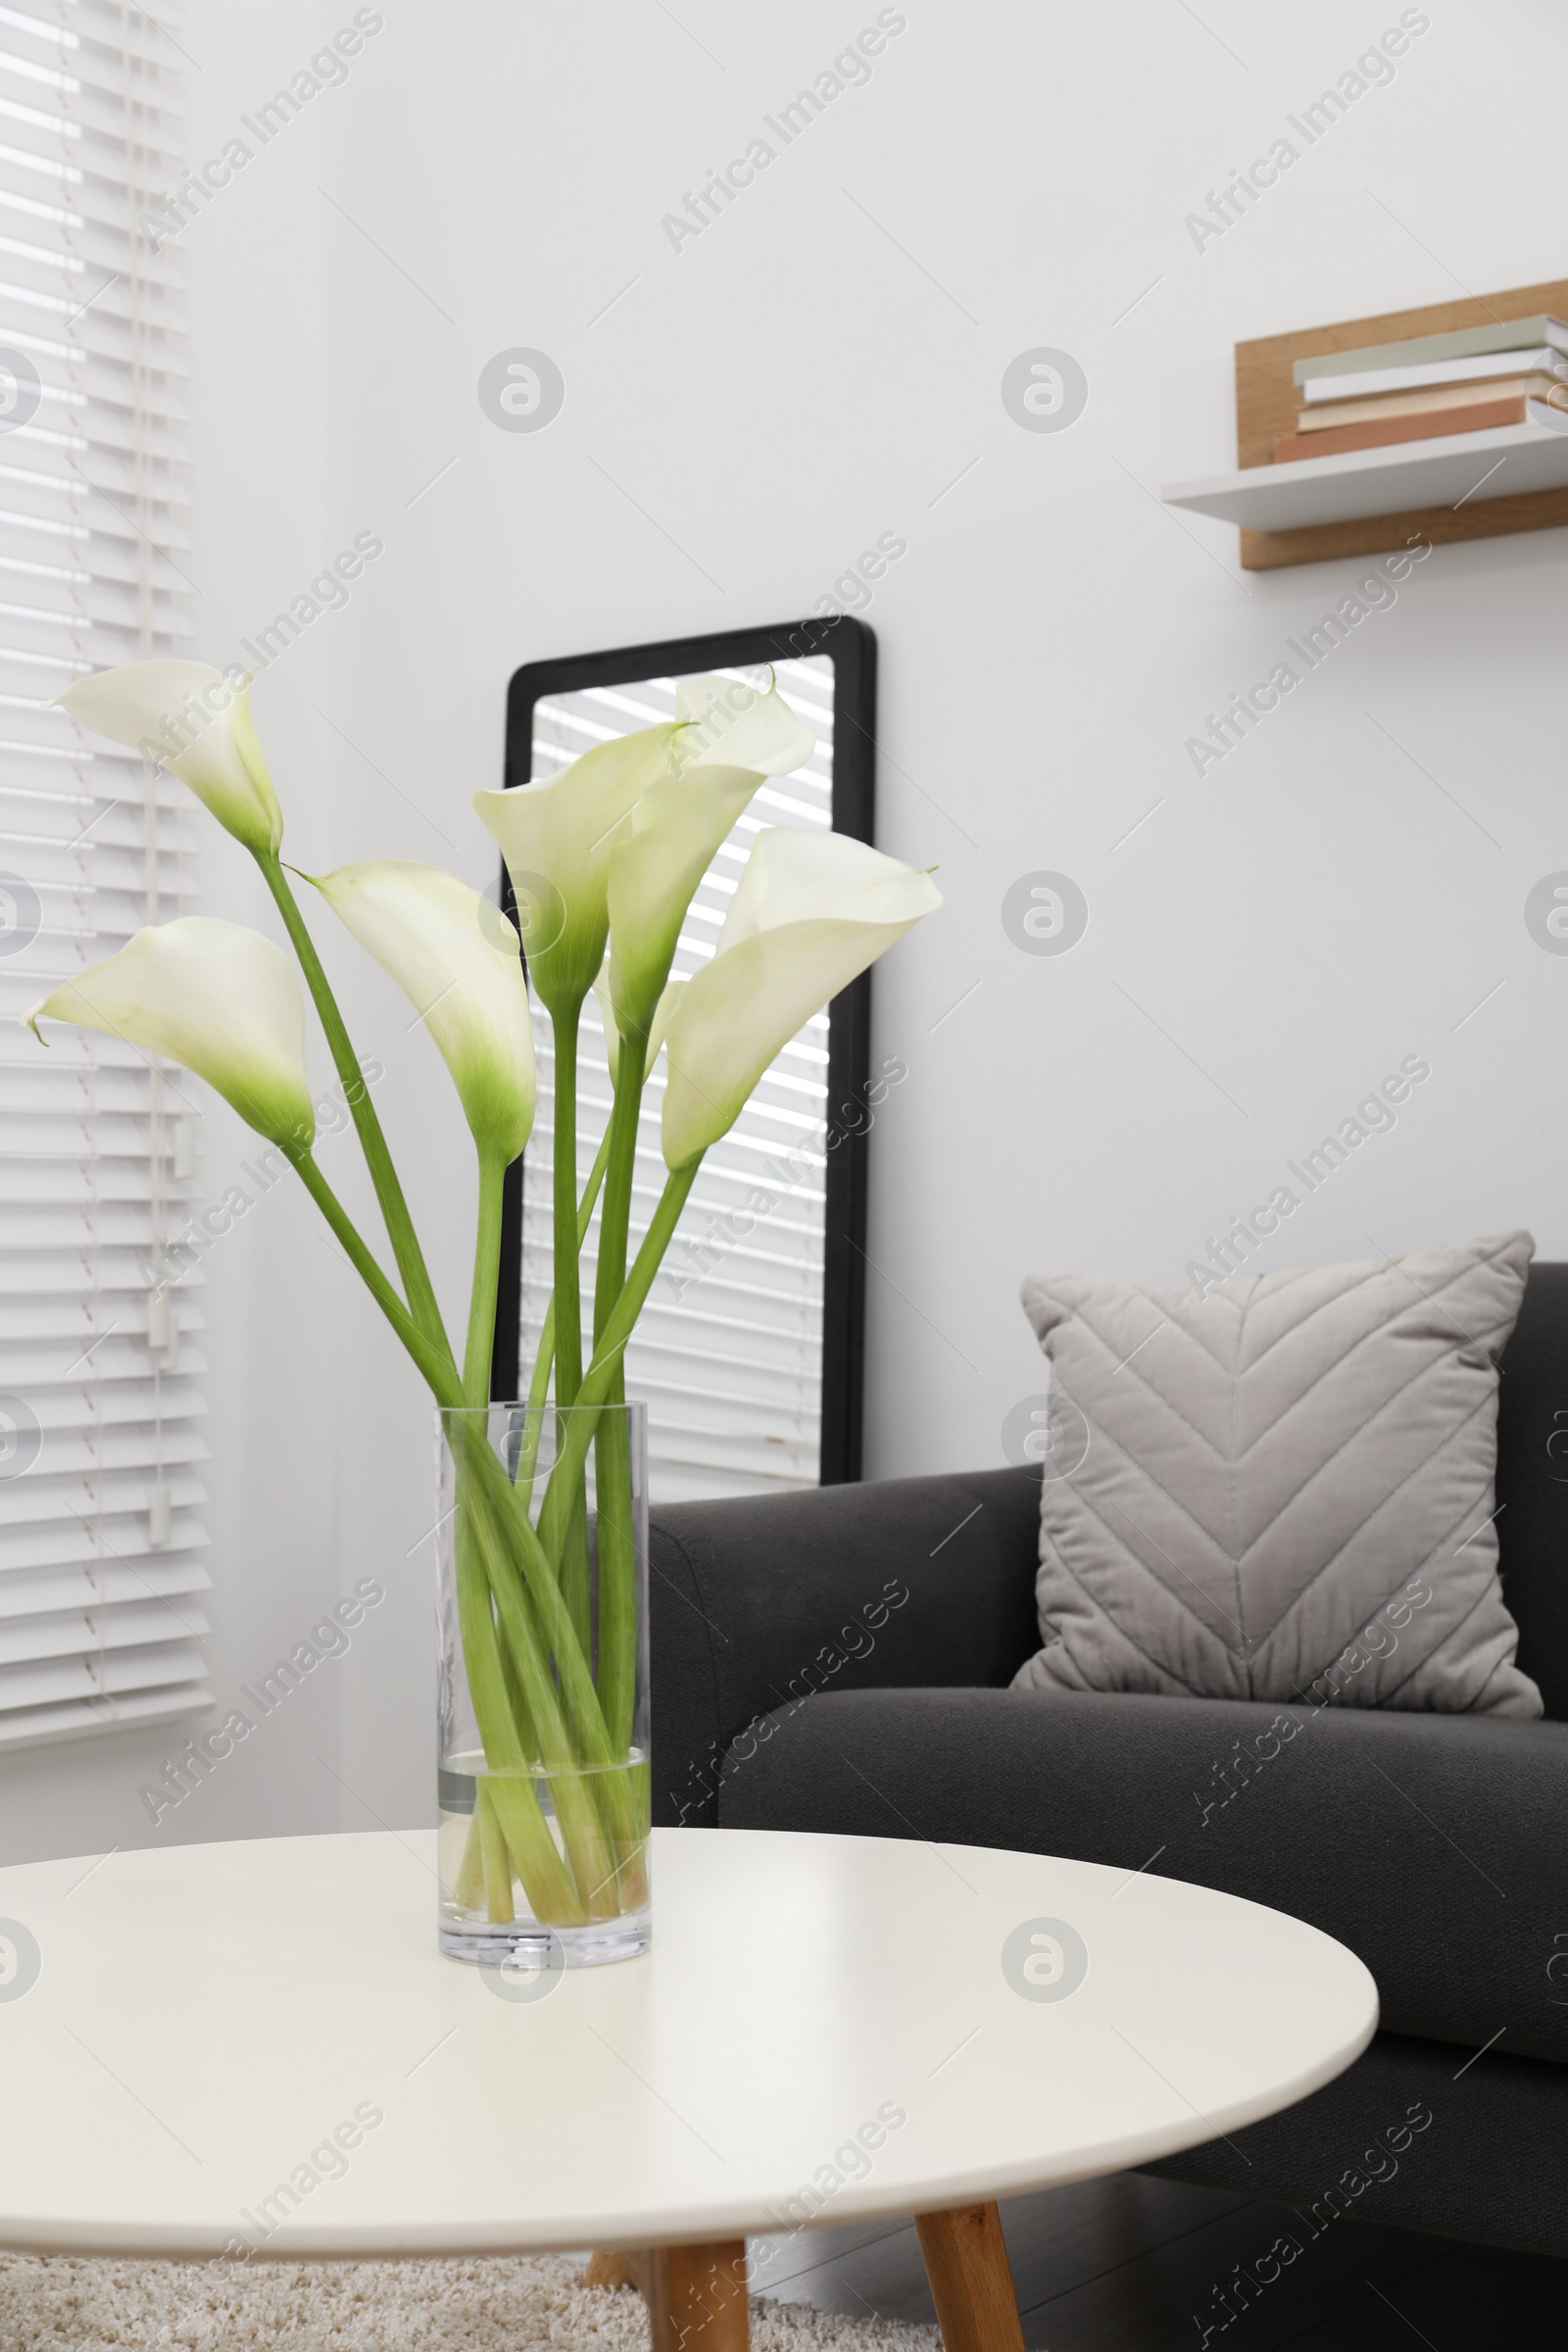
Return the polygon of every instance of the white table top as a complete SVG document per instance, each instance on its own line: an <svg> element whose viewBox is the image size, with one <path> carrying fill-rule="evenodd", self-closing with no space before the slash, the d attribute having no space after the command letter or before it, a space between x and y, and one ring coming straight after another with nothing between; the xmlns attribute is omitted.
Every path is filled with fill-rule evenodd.
<svg viewBox="0 0 1568 2352"><path fill-rule="evenodd" d="M934 2210L1114 2171L1199 2143L1288 2106L1341 2073L1373 2035L1377 1994L1365 1966L1320 1932L1269 1910L1174 1881L1006 1851L803 1834L655 1832L653 1951L634 1961L542 1979L543 1997L514 2001L435 1946L433 1834L337 1836L168 1848L0 1870L0 1937L18 1922L37 1943L39 1973L0 1982L0 2245L41 2251L335 2258L696 2242L790 2228L789 2200L813 2181L821 2224ZM1061 1998L1060 1950L1028 1942L1036 1921L1067 1922L1088 1951L1087 1976Z"/></svg>

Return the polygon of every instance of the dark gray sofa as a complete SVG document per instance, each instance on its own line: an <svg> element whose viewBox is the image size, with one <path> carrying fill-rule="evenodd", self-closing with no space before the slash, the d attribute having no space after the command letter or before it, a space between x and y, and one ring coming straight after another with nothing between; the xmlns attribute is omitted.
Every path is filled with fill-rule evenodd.
<svg viewBox="0 0 1568 2352"><path fill-rule="evenodd" d="M1536 1722L1144 1696L1012 1691L1005 1686L1039 1643L1033 1590L1038 1535L1038 1476L1014 1468L660 1509L652 1536L655 1821L904 1837L1050 1852L1203 1883L1307 1919L1359 1953L1379 1983L1383 2027L1364 2058L1334 2083L1280 2117L1150 2169L1299 2206L1351 2210L1370 2220L1524 2251L1568 2257L1568 1264L1534 1267L1499 1387L1497 1524L1506 1599L1521 1629L1519 1663L1542 1687L1547 1719ZM1432 2117L1391 2177L1371 2183L1360 2157L1418 2102Z"/></svg>

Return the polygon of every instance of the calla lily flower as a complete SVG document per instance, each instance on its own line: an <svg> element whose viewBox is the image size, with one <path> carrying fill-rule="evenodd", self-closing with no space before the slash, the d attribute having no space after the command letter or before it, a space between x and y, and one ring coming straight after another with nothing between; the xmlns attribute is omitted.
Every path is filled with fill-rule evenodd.
<svg viewBox="0 0 1568 2352"><path fill-rule="evenodd" d="M639 801L612 860L609 889L612 947L611 991L619 1027L642 1027L666 982L679 932L693 894L715 854L766 775L787 773L800 766L814 748L815 737L772 685L765 693L718 675L682 681L676 703L685 725L675 748L676 775L656 780Z"/></svg>
<svg viewBox="0 0 1568 2352"><path fill-rule="evenodd" d="M37 1035L39 1018L53 1018L119 1038L181 1064L211 1084L252 1127L276 1144L302 1151L314 1140L315 1123L305 1066L303 1002L294 968L281 948L245 926L206 917L185 917L138 932L123 950L53 991L24 1016Z"/></svg>
<svg viewBox="0 0 1568 2352"><path fill-rule="evenodd" d="M801 828L772 828L760 834L735 894L712 959L685 985L668 1019L668 1078L662 1112L662 1153L672 1172L686 1166L731 1127L765 1069L807 1021L920 919L943 903L928 875L842 835Z"/></svg>
<svg viewBox="0 0 1568 2352"><path fill-rule="evenodd" d="M135 749L184 781L223 827L255 854L275 854L282 838L282 815L249 710L248 684L236 667L226 674L200 662L168 660L142 662L96 673L70 686L56 701L81 727Z"/></svg>
<svg viewBox="0 0 1568 2352"><path fill-rule="evenodd" d="M645 1049L644 1077L650 1074L664 1042L674 1004L685 982L677 979L669 982L661 994L649 1024ZM612 1003L610 980L611 963L608 957L594 983L594 991L603 1023L609 1067L613 1081L620 1040L620 1033Z"/></svg>
<svg viewBox="0 0 1568 2352"><path fill-rule="evenodd" d="M452 1075L475 1142L510 1162L521 1152L532 1127L536 1095L535 1057L518 933L513 923L481 894L440 868L417 862L384 859L349 865L311 880L356 939L397 982L419 1012Z"/></svg>
<svg viewBox="0 0 1568 2352"><path fill-rule="evenodd" d="M761 775L785 775L802 766L815 746L815 734L778 692L775 678L764 692L718 674L682 679L677 689L677 712L685 727L676 747L676 765L682 769L705 764L751 769Z"/></svg>
<svg viewBox="0 0 1568 2352"><path fill-rule="evenodd" d="M632 733L592 748L556 778L507 791L475 793L472 805L501 849L523 918L522 939L530 975L553 1019L576 1011L603 962L609 926L608 886L612 857L633 808L650 784L670 770L672 746L682 724L677 719Z"/></svg>
<svg viewBox="0 0 1568 2352"><path fill-rule="evenodd" d="M608 895L611 934L610 991L619 1028L643 1028L664 985L687 909L703 875L763 779L756 770L703 763L653 782L633 810L630 832L621 840L612 858Z"/></svg>

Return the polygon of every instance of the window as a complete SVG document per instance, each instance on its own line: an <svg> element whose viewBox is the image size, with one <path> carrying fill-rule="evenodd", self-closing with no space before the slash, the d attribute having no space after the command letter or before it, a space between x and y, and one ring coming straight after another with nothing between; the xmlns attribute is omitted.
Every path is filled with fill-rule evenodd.
<svg viewBox="0 0 1568 2352"><path fill-rule="evenodd" d="M169 1288L169 1221L194 1164L197 1109L192 1082L113 1039L56 1026L45 1054L19 1022L29 1004L152 922L190 908L193 842L182 788L127 753L88 743L48 701L83 671L185 651L181 314L171 256L151 253L134 228L151 191L178 181L178 54L153 20L99 0L8 0L0 16L0 1106L7 1146L0 1167L0 1750L180 1715L205 1705L199 1473L197 1317L187 1284Z"/></svg>
<svg viewBox="0 0 1568 2352"><path fill-rule="evenodd" d="M731 1132L710 1151L626 1355L627 1395L648 1404L650 1492L654 1501L784 1490L858 1477L869 976L863 977L783 1050ZM674 975L689 975L711 956L730 894L758 830L778 824L823 825L870 839L875 641L859 622L844 619L656 645L525 667L512 680L507 782L514 785L554 774L598 741L674 716L677 681L703 671L764 684L767 669L818 738L814 754L795 775L765 781L698 888L675 956ZM520 1299L520 1322L498 1340L494 1392L507 1397L525 1390L552 1283L551 1152L552 1057L549 1016L535 1006L540 1085L535 1128L514 1188L511 1264ZM579 1055L578 1180L584 1181L611 1112L610 1074L596 1004L587 1002ZM633 1250L662 1187L661 1061L645 1093L632 1221ZM585 1296L593 1293L594 1234L583 1250Z"/></svg>

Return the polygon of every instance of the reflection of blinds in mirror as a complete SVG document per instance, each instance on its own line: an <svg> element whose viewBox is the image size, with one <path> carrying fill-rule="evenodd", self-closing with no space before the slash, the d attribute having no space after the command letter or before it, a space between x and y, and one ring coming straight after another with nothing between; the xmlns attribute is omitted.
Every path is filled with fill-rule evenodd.
<svg viewBox="0 0 1568 2352"><path fill-rule="evenodd" d="M710 1150L626 1356L627 1394L648 1405L650 1488L655 1501L812 1486L818 1477L822 1342L824 1153L828 1021L820 1013L778 1056L732 1131ZM817 734L817 748L805 767L786 778L766 779L696 892L673 961L675 976L689 976L710 958L735 882L757 833L766 826L831 824L833 661L818 657L777 665L779 689ZM600 741L674 715L676 680L658 679L549 697L535 707L531 775L545 779ZM522 1385L526 1387L552 1287L550 1181L554 1075L549 1017L535 1002L540 1103L524 1165L522 1257ZM579 1068L578 1163L580 1191L608 1122L612 1091L597 1003L591 996L584 1009ZM666 1174L659 1141L665 1065L662 1057L645 1092L632 1213L632 1250L645 1230ZM591 1300L594 1273L593 1233L583 1254L583 1293ZM761 683L761 673L727 671L722 674Z"/></svg>

